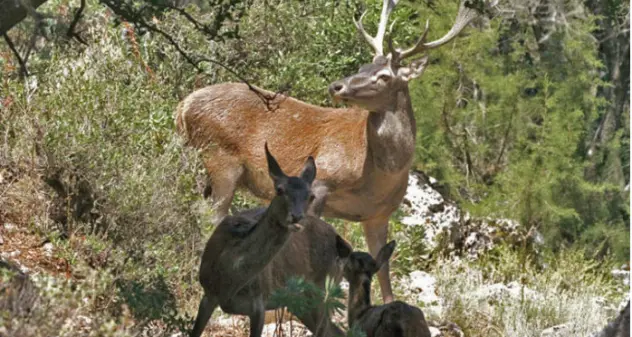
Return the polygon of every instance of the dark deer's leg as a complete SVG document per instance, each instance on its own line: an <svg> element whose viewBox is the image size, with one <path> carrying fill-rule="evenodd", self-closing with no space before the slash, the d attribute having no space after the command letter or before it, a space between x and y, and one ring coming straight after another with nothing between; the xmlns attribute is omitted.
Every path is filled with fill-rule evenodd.
<svg viewBox="0 0 632 337"><path fill-rule="evenodd" d="M367 244L371 255L375 258L380 250L386 243L388 232L388 217L383 218L378 218L366 221L362 223ZM378 279L384 304L389 303L393 301L393 297L390 279L390 273L389 262L387 261L383 266L378 273Z"/></svg>
<svg viewBox="0 0 632 337"><path fill-rule="evenodd" d="M194 327L190 335L192 337L198 337L202 334L213 312L217 306L218 302L216 298L211 298L206 295L204 295L200 303Z"/></svg>
<svg viewBox="0 0 632 337"><path fill-rule="evenodd" d="M316 337L341 337L346 335L342 331L330 321L330 317L327 315L325 311L321 309L322 310L314 310L303 317L301 316L297 316L301 321L309 330Z"/></svg>
<svg viewBox="0 0 632 337"><path fill-rule="evenodd" d="M261 337L265 320L265 305L262 296L257 296L253 302L253 312L249 315L250 321L250 337Z"/></svg>

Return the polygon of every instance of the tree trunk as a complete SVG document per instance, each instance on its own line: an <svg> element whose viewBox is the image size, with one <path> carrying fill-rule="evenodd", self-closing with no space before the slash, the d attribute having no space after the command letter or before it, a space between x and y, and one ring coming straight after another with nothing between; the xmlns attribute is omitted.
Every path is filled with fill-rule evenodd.
<svg viewBox="0 0 632 337"><path fill-rule="evenodd" d="M599 42L599 56L605 67L605 79L612 84L612 87L600 87L598 95L604 98L607 104L601 114L600 124L589 147L592 162L588 170L587 179L598 180L613 183L623 188L626 184L626 177L622 160L622 151L616 146L612 146L611 142L617 137L621 137L618 131L626 127L624 120L624 109L629 106L629 99L628 95L630 86L629 77L630 38L629 31L629 22L625 25L626 18L622 18L617 6L628 7L624 4L608 1L590 0L585 3L593 14L602 15L602 19L598 20L599 29L593 34Z"/></svg>
<svg viewBox="0 0 632 337"><path fill-rule="evenodd" d="M0 35L4 34L14 26L25 19L30 10L34 10L48 0L0 0ZM28 8L28 4L30 4L30 8ZM27 6L23 5L27 3Z"/></svg>

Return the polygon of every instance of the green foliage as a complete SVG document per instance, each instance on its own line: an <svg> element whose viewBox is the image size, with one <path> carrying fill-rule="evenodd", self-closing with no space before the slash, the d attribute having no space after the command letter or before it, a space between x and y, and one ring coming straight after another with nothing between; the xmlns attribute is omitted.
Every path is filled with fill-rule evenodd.
<svg viewBox="0 0 632 337"><path fill-rule="evenodd" d="M599 109L605 102L595 94L598 87L612 85L599 79L599 72L602 67L594 40L588 36L595 28L594 17L588 14L569 21L568 30L558 29L543 42L538 40L537 30L523 29L525 22L492 20L489 28L468 31L469 36L462 36L452 45L431 54L431 64L421 80L413 83L411 93L418 121L417 166L450 186L452 195L476 215L512 217L525 225L539 227L551 247L578 242L588 229L600 223L599 239L611 238L610 233L629 233L629 195L618 186L591 181L584 176L587 164L585 142ZM610 251L623 260L629 255L629 247L613 242ZM434 21L433 15L422 12L421 17L431 17L432 27L447 25L452 18L447 15ZM452 4L437 4L436 12L451 12Z"/></svg>
<svg viewBox="0 0 632 337"><path fill-rule="evenodd" d="M426 233L423 225L415 226L402 225L399 221L391 221L389 225L390 232L394 233L390 236L397 242L396 257L392 262L395 273L399 276L407 275L414 270L426 270L432 259L429 257L430 251L426 245ZM399 219L397 213L394 218Z"/></svg>
<svg viewBox="0 0 632 337"><path fill-rule="evenodd" d="M306 315L315 309L322 308L328 313L328 317L332 317L336 313L340 313L345 309L345 305L340 301L344 298L344 294L339 285L334 282L331 278L327 278L324 290L310 282L305 281L302 277L292 277L287 282L286 286L275 291L270 298L270 305L276 307L285 307L293 314L299 317Z"/></svg>

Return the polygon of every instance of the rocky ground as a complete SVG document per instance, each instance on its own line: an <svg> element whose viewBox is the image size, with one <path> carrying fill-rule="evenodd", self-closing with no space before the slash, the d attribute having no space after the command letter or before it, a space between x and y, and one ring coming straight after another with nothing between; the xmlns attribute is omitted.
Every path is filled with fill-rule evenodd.
<svg viewBox="0 0 632 337"><path fill-rule="evenodd" d="M416 171L409 176L409 186L403 205L406 214L401 221L404 226L425 226L424 244L431 250L441 249L446 253L454 252L458 259L476 259L501 241L517 244L529 244L535 251L542 242L542 236L535 230L524 230L514 221L507 219L474 218L443 197L432 179ZM15 282L24 282L28 278L36 278L40 275L51 275L62 278L73 278L68 261L55 255L53 244L45 240L35 233L10 223L4 223L0 228L0 256L2 260L10 262L11 266L5 264L3 268L12 268L19 273ZM421 306L432 327L432 336L465 336L458 325L443 319L446 304L438 289L436 276L421 270L416 270L394 281L404 300ZM480 302L483 307L509 299L518 300L525 297L535 301L542 300L545 295L514 282L489 284L477 288L470 296L472 300ZM289 318L289 313L268 312L263 336L308 336L312 335L300 323ZM210 335L233 336L246 336L248 323L245 317L219 315L209 328ZM575 321L541 330L540 336L545 337L578 335L574 329ZM613 271L614 276L621 279L622 289L629 289L629 267ZM160 330L162 321L150 322L143 335L149 336ZM621 324L626 318L629 326L629 307L624 311L628 295L618 308L611 308L628 314L612 324ZM5 297L0 303L4 307L21 305L16 298ZM605 332L594 331L593 337L611 337ZM25 292L32 291L32 285L20 287ZM343 315L336 317L336 321L343 323L345 319ZM7 287L5 282L0 288Z"/></svg>

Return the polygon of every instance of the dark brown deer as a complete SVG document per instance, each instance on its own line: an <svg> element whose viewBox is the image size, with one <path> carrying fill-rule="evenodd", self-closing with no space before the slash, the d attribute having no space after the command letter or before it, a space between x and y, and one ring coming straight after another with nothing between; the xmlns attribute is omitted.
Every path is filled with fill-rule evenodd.
<svg viewBox="0 0 632 337"><path fill-rule="evenodd" d="M216 224L227 215L237 187L246 188L259 198L270 201L275 195L275 190L265 171L265 156L260 144L267 140L276 150L280 162L289 174L296 174L307 156L314 157L319 168L316 184L312 187L315 195L314 214L361 222L370 252L375 255L386 242L390 215L397 209L406 191L409 171L415 150L416 126L408 88L409 81L421 75L427 64L427 56L422 56L405 65L404 60L446 44L457 36L478 13L469 2L476 2L480 6L485 0L462 0L454 26L444 37L427 43L428 25L417 43L409 49L403 50L393 47L392 40L388 39L389 53L385 55L383 48L387 22L390 14L399 0L384 0L377 35L372 37L363 29L362 16L356 26L374 50L373 63L361 67L358 73L330 85L329 90L334 99L345 101L359 107L337 109L311 105L290 97L279 95L241 83L226 83L209 86L195 91L179 103L176 113L176 128L188 144L201 150L205 166L209 175L209 185ZM382 295L385 302L392 301L388 262L378 274ZM262 99L262 95L272 99Z"/></svg>
<svg viewBox="0 0 632 337"><path fill-rule="evenodd" d="M337 252L341 242L332 226L315 217L304 217L309 202L313 197L311 186L317 172L313 158L309 157L299 177L288 177L281 169L275 159L269 152L266 144L265 150L269 171L276 193L268 208L260 208L225 217L209 239L202 257L199 279L204 291L191 337L200 336L217 305L228 314L248 315L250 319L250 336L261 336L263 327L265 310L277 309L268 299L274 290L284 287L291 277L301 277L324 289L327 276L339 283L341 276L341 265ZM343 336L342 332L330 322L324 308L316 308L308 314L294 313L315 336Z"/></svg>
<svg viewBox="0 0 632 337"><path fill-rule="evenodd" d="M349 283L349 289L347 310L348 326L359 329L365 333L367 337L430 337L431 335L423 313L420 309L400 301L396 301L378 306L371 306L371 283L373 275L389 260L395 248L395 241L391 241L380 250L375 259L366 252L351 252L341 239L338 248L338 254L347 259L344 269L344 276Z"/></svg>

